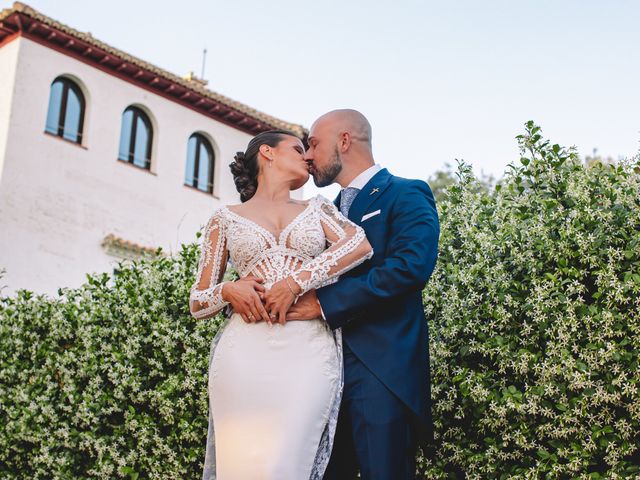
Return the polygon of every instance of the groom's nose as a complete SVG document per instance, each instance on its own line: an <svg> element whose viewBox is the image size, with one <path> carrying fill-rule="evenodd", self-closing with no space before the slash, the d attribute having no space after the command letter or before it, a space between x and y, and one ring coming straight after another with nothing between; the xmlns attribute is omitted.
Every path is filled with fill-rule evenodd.
<svg viewBox="0 0 640 480"><path fill-rule="evenodd" d="M309 150L306 150L304 154L304 160L308 163L312 163L313 159L313 156L311 155Z"/></svg>

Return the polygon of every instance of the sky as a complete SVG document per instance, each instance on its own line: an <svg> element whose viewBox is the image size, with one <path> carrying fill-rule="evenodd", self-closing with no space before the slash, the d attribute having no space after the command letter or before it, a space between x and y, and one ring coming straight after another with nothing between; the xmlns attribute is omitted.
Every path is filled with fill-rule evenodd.
<svg viewBox="0 0 640 480"><path fill-rule="evenodd" d="M508 164L519 158L515 136L522 132L525 121L534 120L548 139L565 146L575 145L582 156L594 153L616 158L636 156L640 145L640 2L616 0L489 0L423 1L333 0L232 0L132 1L26 0L29 5L44 14L155 65L182 76L191 70L201 76L203 48L207 49L205 76L211 89L274 116L309 127L319 115L336 108L354 108L365 114L373 126L374 158L396 175L424 179L460 158L471 164L476 172L500 177ZM0 0L0 8L9 7L12 2Z"/></svg>

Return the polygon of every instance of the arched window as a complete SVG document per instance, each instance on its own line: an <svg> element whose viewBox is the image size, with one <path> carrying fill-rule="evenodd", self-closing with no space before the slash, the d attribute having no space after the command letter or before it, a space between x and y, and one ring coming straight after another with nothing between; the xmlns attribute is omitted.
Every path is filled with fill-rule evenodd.
<svg viewBox="0 0 640 480"><path fill-rule="evenodd" d="M193 187L208 193L213 193L214 157L213 148L208 140L202 134L194 133L189 139L188 143L186 169L185 174L185 185Z"/></svg>
<svg viewBox="0 0 640 480"><path fill-rule="evenodd" d="M153 131L149 117L139 108L131 106L124 111L122 118L122 124L118 159L124 161L131 163L141 168L150 169L151 159L151 150Z"/></svg>
<svg viewBox="0 0 640 480"><path fill-rule="evenodd" d="M45 131L52 134L80 144L82 141L82 133L84 120L85 104L85 99L80 89L74 82L67 78L63 77L59 77L54 80L51 86Z"/></svg>

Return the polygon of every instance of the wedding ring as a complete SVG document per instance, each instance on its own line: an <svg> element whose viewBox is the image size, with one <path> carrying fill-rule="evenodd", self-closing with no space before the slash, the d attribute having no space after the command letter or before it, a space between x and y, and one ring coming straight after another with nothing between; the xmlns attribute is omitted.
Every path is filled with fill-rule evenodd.
<svg viewBox="0 0 640 480"><path fill-rule="evenodd" d="M249 312L248 317L251 321L252 320L254 319L253 315L250 313Z"/></svg>

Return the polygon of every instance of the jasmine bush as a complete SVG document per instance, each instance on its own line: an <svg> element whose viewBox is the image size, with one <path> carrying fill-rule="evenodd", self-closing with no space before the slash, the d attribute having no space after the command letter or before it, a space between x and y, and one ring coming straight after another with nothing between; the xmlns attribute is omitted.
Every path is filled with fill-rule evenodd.
<svg viewBox="0 0 640 480"><path fill-rule="evenodd" d="M467 165L460 165L458 184L450 188L440 207L442 230L439 264L424 293L425 311L430 322L433 384L433 413L436 424L436 457L420 463L429 478L585 478L640 478L640 401L639 388L640 314L640 171L637 160L611 165L598 163L585 168L573 149L566 149L542 139L539 128L529 121L525 134L518 137L522 156L492 193L481 190Z"/></svg>
<svg viewBox="0 0 640 480"><path fill-rule="evenodd" d="M194 279L198 251L195 244L186 247L174 258L158 258L120 265L117 276L93 275L81 288L60 290L58 299L48 299L23 290L14 297L0 299L0 477L4 479L28 479L199 478L203 459L207 424L206 373L210 341L220 323L220 318L210 321L197 321L190 316L187 303L188 291Z"/></svg>
<svg viewBox="0 0 640 480"><path fill-rule="evenodd" d="M519 140L523 155L492 192L483 187L463 163L458 170L459 182L448 189L439 205L442 231L439 263L424 293L425 311L430 323L433 385L433 414L436 424L435 456L418 461L424 478L516 479L640 477L640 403L639 386L640 316L640 172L637 161L583 166L574 151L544 141L537 126L529 123ZM210 342L222 319L196 321L188 313L188 290L194 279L198 250L194 244L185 246L178 255L122 264L116 276L91 275L80 289L62 289L54 300L25 291L0 300L0 475L2 479L199 479L207 428L206 374Z"/></svg>

